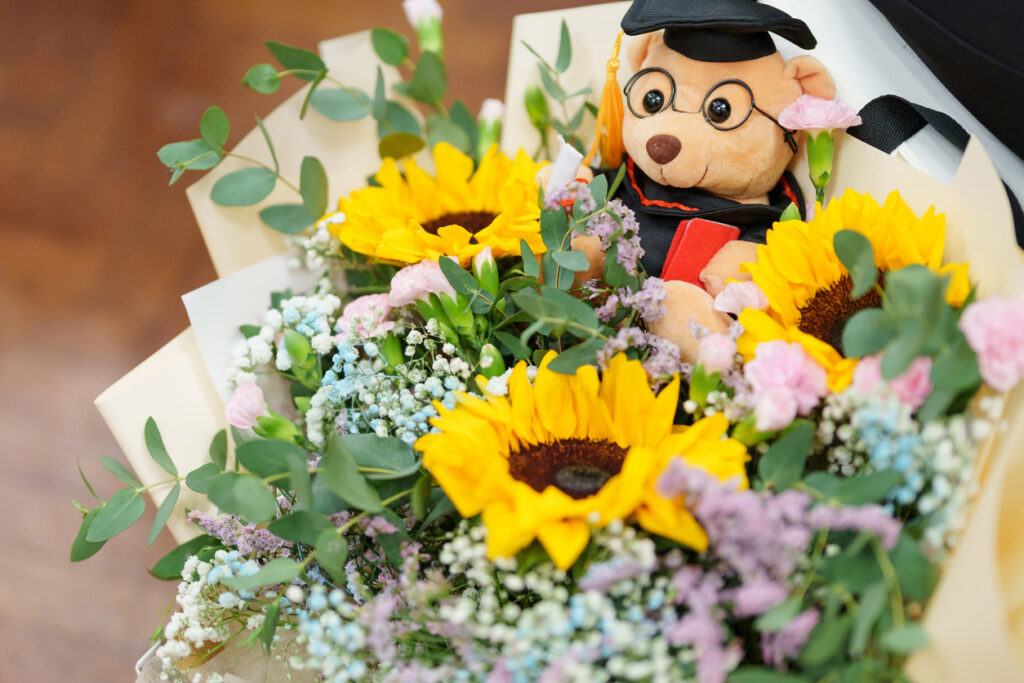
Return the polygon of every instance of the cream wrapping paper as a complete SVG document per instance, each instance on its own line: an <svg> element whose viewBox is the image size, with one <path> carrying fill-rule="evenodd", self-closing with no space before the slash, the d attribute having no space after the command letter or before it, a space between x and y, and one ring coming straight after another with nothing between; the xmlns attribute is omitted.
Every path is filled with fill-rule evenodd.
<svg viewBox="0 0 1024 683"><path fill-rule="evenodd" d="M931 645L911 658L906 672L918 682L1024 681L1024 541L1018 528L1024 517L1024 469L1024 389L1018 388L1008 399L1005 415L1010 427L986 445L985 475L964 539L947 566L924 618ZM895 188L919 214L931 206L947 216L947 256L953 260L968 260L981 296L1024 297L1024 256L1014 243L1008 203L995 169L976 139L970 143L950 186L903 162L841 135L830 196L850 187L881 199ZM186 460L204 453L210 436L223 425L223 408L188 330L97 399L97 405L144 483L159 475L142 446L142 423L152 413L160 423L172 456L184 471L201 463ZM562 17L567 20L574 45L573 66L562 78L575 89L589 85L598 93L603 82L605 61L628 1L517 17L514 23L507 89L503 148L510 153L521 147L533 153L539 141L520 104L526 87L537 82L535 59L519 42L524 36L545 55L552 56ZM311 114L304 123L296 118L302 91L277 108L265 121L278 147L283 173L294 178L302 155L315 152L327 166L333 197L360 185L377 164L375 132L370 121L338 125ZM189 188L188 195L218 273L224 276L285 250L282 238L260 224L256 208L232 209L214 206L207 195L217 177L238 167L230 159ZM369 89L374 58L366 32L322 43L320 52L345 83ZM820 9L814 27L823 45L813 52L835 75L842 99L855 107L885 90L885 83L859 81L856 63L834 57L822 32L843 30L822 23ZM900 148L904 158L948 178L939 157L959 154L927 148L940 144L926 134ZM242 154L270 161L260 134L255 129L235 148ZM811 196L803 152L792 169L803 185L805 196ZM193 533L176 512L169 526L180 541ZM771 2L799 17L802 6L789 0ZM878 51L865 50L863 57L884 72ZM292 201L281 187L265 202ZM779 40L780 50L787 58L798 51ZM628 78L628 66L620 72L620 82ZM1001 168L1008 168L1000 150ZM864 36L865 44L878 36Z"/></svg>

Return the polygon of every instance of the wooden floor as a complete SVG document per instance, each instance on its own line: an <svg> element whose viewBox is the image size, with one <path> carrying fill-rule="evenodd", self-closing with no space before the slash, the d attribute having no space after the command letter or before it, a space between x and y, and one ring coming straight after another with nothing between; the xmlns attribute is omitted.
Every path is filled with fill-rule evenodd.
<svg viewBox="0 0 1024 683"><path fill-rule="evenodd" d="M152 515L83 564L70 566L67 553L81 518L69 501L89 497L74 468L77 459L104 496L117 488L99 464L99 455L122 457L92 404L93 397L188 325L179 296L215 277L180 185L171 188L154 153L163 143L196 137L198 118L207 105L218 104L237 122L268 113L285 94L263 97L238 85L248 66L270 59L261 41L269 38L313 48L319 40L380 25L406 29L399 1L329 0L131 0L0 0L0 436L0 682L134 681L131 668L173 597L174 586L150 578L145 569L172 546L167 538L145 550L146 526ZM443 0L452 86L474 110L485 96L502 96L511 17L521 12L584 4L586 0Z"/></svg>

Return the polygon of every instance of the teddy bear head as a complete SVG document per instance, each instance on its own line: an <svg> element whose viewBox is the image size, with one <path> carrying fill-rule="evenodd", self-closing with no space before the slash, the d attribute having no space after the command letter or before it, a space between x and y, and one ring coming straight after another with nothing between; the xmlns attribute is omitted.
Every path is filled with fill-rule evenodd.
<svg viewBox="0 0 1024 683"><path fill-rule="evenodd" d="M760 201L777 183L796 151L796 134L786 130L776 121L780 112L804 93L831 100L835 95L835 85L825 66L806 54L786 61L778 52L745 61L697 61L667 46L663 30L639 35L628 48L628 59L633 75L627 85L622 137L626 151L645 174L661 184L685 188L699 188L721 197L748 202Z"/></svg>

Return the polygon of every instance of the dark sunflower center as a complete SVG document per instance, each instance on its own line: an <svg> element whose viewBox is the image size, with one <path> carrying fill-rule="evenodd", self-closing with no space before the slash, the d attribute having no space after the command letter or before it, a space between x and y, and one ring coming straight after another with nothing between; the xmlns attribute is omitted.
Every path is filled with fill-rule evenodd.
<svg viewBox="0 0 1024 683"><path fill-rule="evenodd" d="M856 299L851 299L853 282L849 275L843 275L840 280L827 288L819 289L805 305L799 309L800 315L799 329L827 343L843 355L842 332L849 319L858 312L865 309L881 307L882 301L876 288ZM884 273L879 275L879 285L884 285Z"/></svg>
<svg viewBox="0 0 1024 683"><path fill-rule="evenodd" d="M498 215L493 213L482 211L475 212L461 212L445 214L435 219L422 224L423 230L435 236L440 228L451 225L459 225L472 234L479 232L488 226Z"/></svg>
<svg viewBox="0 0 1024 683"><path fill-rule="evenodd" d="M527 484L540 493L549 486L554 486L575 499L581 499L597 493L607 481L620 472L627 450L611 442L572 438L534 445L509 454L510 475L514 478Z"/></svg>

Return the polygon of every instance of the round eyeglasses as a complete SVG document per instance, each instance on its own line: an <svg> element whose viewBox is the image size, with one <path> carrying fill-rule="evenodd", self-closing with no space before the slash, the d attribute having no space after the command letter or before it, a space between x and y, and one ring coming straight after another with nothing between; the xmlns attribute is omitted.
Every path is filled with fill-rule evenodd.
<svg viewBox="0 0 1024 683"><path fill-rule="evenodd" d="M782 126L776 119L756 105L752 90L748 84L738 79L726 79L712 86L704 96L699 110L689 111L675 108L676 84L669 72L659 67L649 67L634 74L624 88L627 105L631 113L639 118L651 117L669 109L679 113L693 114L700 113L708 124L718 130L727 131L736 129L745 123L754 110L766 117L783 131L785 141L793 152L798 151L793 131Z"/></svg>

